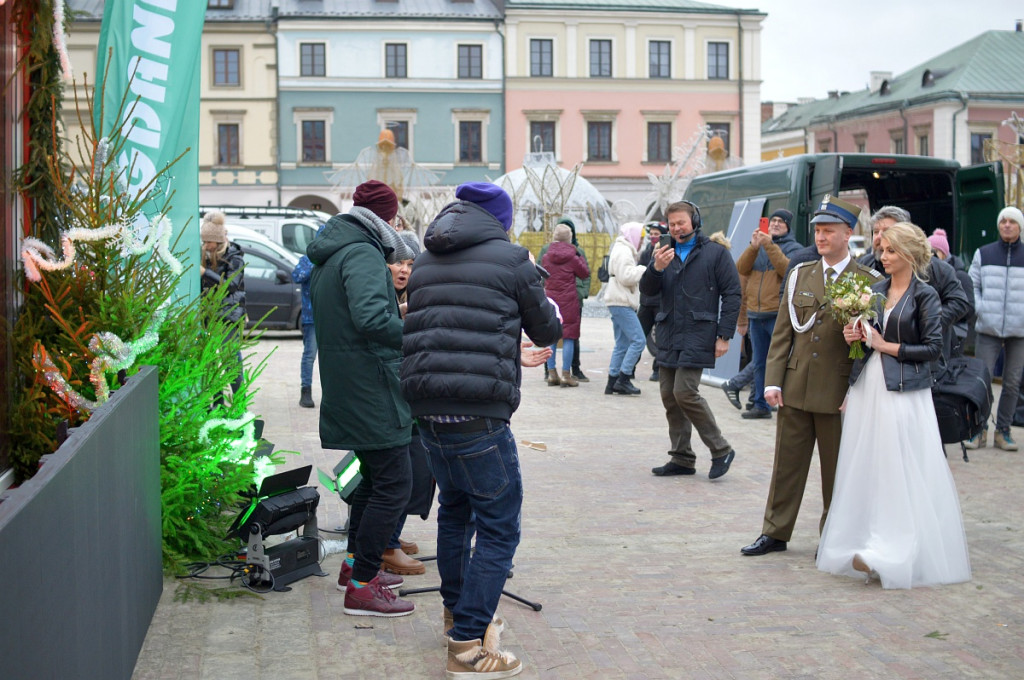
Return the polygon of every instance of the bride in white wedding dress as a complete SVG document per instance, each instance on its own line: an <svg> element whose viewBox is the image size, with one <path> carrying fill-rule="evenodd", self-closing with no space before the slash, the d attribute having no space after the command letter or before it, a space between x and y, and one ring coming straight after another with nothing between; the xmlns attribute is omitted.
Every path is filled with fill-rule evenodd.
<svg viewBox="0 0 1024 680"><path fill-rule="evenodd" d="M847 399L832 502L819 544L817 565L820 570L853 577L879 577L883 588L903 588L968 581L972 576L956 487L944 455L932 400L929 363L941 353L940 303L936 292L919 278L927 269L930 253L923 231L908 223L899 223L884 231L882 263L891 279L874 285L874 289L886 295L881 328L867 335L852 324L843 329L847 342L862 339L869 347L866 358L855 362Z"/></svg>

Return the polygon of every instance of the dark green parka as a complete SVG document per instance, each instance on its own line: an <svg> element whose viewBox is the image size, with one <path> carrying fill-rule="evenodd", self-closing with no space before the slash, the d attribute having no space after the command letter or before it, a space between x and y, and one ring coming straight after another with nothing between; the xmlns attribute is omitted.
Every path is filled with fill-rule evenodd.
<svg viewBox="0 0 1024 680"><path fill-rule="evenodd" d="M310 290L318 349L322 393L319 430L323 449L373 450L401 446L410 442L412 421L409 406L401 395L399 378L403 327L390 270L387 266L385 247L356 217L346 214L334 216L307 247L307 255L314 265Z"/></svg>

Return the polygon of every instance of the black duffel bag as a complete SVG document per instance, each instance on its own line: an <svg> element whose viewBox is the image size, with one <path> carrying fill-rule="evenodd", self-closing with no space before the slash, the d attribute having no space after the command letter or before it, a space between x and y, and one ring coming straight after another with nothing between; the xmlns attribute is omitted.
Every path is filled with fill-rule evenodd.
<svg viewBox="0 0 1024 680"><path fill-rule="evenodd" d="M933 386L932 393L941 438L944 445L966 441L978 435L984 428L990 414L992 402L991 377L987 367L980 358L962 356L951 358Z"/></svg>

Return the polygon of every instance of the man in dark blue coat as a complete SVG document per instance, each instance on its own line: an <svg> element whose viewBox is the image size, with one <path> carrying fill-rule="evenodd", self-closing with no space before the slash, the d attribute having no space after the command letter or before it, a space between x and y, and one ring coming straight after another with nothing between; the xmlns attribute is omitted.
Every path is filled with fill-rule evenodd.
<svg viewBox="0 0 1024 680"><path fill-rule="evenodd" d="M523 492L517 449L508 421L520 403L522 331L539 347L554 344L563 334L554 307L547 299L539 270L530 260L527 249L510 243L507 233L513 218L512 200L499 186L488 183L467 183L456 189L457 201L446 206L429 227L424 238L425 251L419 256L408 284L408 305L403 339L402 390L415 418L439 489L437 560L448 640L448 678L481 672L481 677L510 677L522 671L521 662L498 647L497 635L501 625L491 625L520 537L520 515ZM476 535L475 551L471 553L471 538ZM485 634L492 644L484 646Z"/></svg>
<svg viewBox="0 0 1024 680"><path fill-rule="evenodd" d="M692 475L696 470L696 456L691 445L692 428L696 428L701 439L711 452L712 462L709 478L716 479L726 474L736 454L723 436L707 403L698 391L703 369L713 367L717 358L724 355L735 332L742 294L737 270L726 248L711 241L701 233L700 213L696 206L686 201L678 201L667 208L666 215L673 244L657 250L640 283L640 292L645 295L659 295L660 305L655 320L655 334L657 339L660 391L668 422L671 445L669 462L651 470L657 476Z"/></svg>

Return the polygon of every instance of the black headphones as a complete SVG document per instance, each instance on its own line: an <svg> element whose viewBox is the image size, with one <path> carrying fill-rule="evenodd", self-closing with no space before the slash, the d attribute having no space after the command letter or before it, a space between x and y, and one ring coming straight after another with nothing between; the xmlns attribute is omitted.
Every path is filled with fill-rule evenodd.
<svg viewBox="0 0 1024 680"><path fill-rule="evenodd" d="M695 231L701 229L701 218L700 211L697 205L685 199L681 199L677 202L688 204L694 211L691 219L691 223Z"/></svg>

